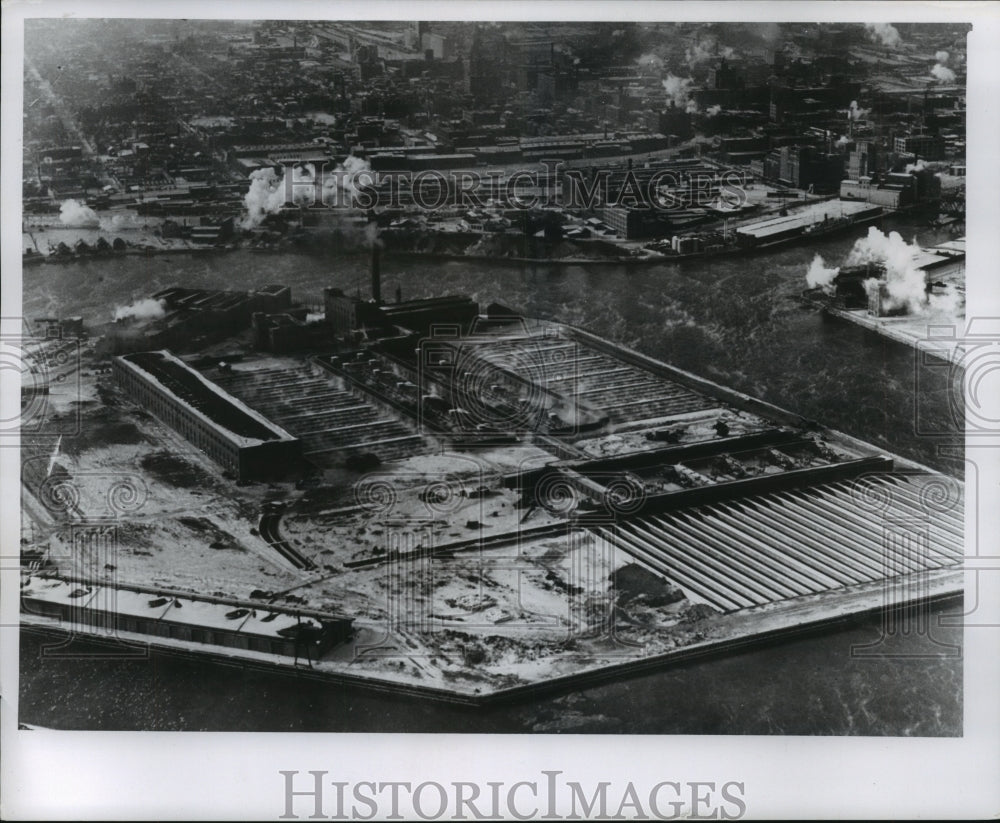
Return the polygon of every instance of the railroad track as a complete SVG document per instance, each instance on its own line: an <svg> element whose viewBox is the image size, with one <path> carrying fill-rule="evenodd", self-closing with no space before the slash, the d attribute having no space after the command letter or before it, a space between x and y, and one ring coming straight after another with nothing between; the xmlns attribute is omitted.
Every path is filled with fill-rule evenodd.
<svg viewBox="0 0 1000 823"><path fill-rule="evenodd" d="M261 538L298 569L309 571L313 570L317 567L312 560L306 557L280 536L278 529L281 515L278 511L265 512L261 517L258 527Z"/></svg>

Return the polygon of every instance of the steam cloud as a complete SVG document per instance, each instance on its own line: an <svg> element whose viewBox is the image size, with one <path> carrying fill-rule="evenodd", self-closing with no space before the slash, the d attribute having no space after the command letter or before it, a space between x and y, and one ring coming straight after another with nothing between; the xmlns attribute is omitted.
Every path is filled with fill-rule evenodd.
<svg viewBox="0 0 1000 823"><path fill-rule="evenodd" d="M139 221L134 213L116 214L110 218L99 216L92 208L74 199L67 199L60 205L60 221L64 226L79 228L97 228L108 232L137 227Z"/></svg>
<svg viewBox="0 0 1000 823"><path fill-rule="evenodd" d="M694 45L687 48L685 52L685 59L690 69L694 69L698 64L709 60L717 55L725 58L729 58L734 54L734 50L730 47L726 46L720 46L714 38L709 37L705 37Z"/></svg>
<svg viewBox="0 0 1000 823"><path fill-rule="evenodd" d="M930 74L938 80L942 82L953 82L956 78L955 72L947 66L950 56L947 51L942 50L935 53L935 58L937 62L930 70Z"/></svg>
<svg viewBox="0 0 1000 823"><path fill-rule="evenodd" d="M682 108L689 113L693 113L697 111L697 105L695 101L690 98L690 89L693 83L692 78L681 78L669 73L662 83L668 97L675 106Z"/></svg>
<svg viewBox="0 0 1000 823"><path fill-rule="evenodd" d="M962 317L963 311L963 301L962 294L949 282L940 294L929 294L927 308L929 313L945 315L950 318Z"/></svg>
<svg viewBox="0 0 1000 823"><path fill-rule="evenodd" d="M350 205L358 189L358 176L371 170L370 163L366 160L350 155L330 173L318 173L313 163L292 167L290 179L286 174L279 175L271 168L257 170L250 175L250 186L244 198L247 215L241 224L246 229L253 229L260 225L268 214L275 213L287 204L310 205L318 201L331 205Z"/></svg>
<svg viewBox="0 0 1000 823"><path fill-rule="evenodd" d="M927 307L926 280L925 273L915 264L915 256L920 250L916 244L907 244L897 232L891 232L887 235L874 226L869 228L867 236L857 241L846 261L847 265L881 264L885 269L885 309L905 309L907 313L914 314L920 313ZM866 289L879 287L880 280L872 278L865 282Z"/></svg>
<svg viewBox="0 0 1000 823"><path fill-rule="evenodd" d="M841 147L845 147L851 142L849 138L845 135L841 135L836 142L834 146Z"/></svg>
<svg viewBox="0 0 1000 823"><path fill-rule="evenodd" d="M717 115L721 110L721 105L714 105L707 108L706 112L709 117L713 117Z"/></svg>
<svg viewBox="0 0 1000 823"><path fill-rule="evenodd" d="M101 220L93 209L74 199L69 199L62 202L60 209L60 220L63 225L73 227L99 228Z"/></svg>
<svg viewBox="0 0 1000 823"><path fill-rule="evenodd" d="M165 315L166 311L166 305L165 301L148 298L136 302L128 306L120 306L116 308L114 317L115 321L127 319L141 320L148 319L156 319Z"/></svg>
<svg viewBox="0 0 1000 823"><path fill-rule="evenodd" d="M832 293L833 283L840 270L838 267L830 268L826 267L825 262L821 255L817 254L814 257L806 275L807 283L811 288L821 288L828 293Z"/></svg>
<svg viewBox="0 0 1000 823"><path fill-rule="evenodd" d="M887 47L895 48L903 41L898 31L895 27L887 23L865 23L865 29L868 34L870 39L874 42L878 42Z"/></svg>
<svg viewBox="0 0 1000 823"><path fill-rule="evenodd" d="M110 219L103 217L100 220L100 229L107 231L112 231L121 229L134 228L138 227L139 221L135 213L114 214Z"/></svg>
<svg viewBox="0 0 1000 823"><path fill-rule="evenodd" d="M712 54L712 43L708 40L703 40L687 48L685 52L685 60L690 68L694 68L699 63L711 58Z"/></svg>
<svg viewBox="0 0 1000 823"><path fill-rule="evenodd" d="M852 100L847 112L849 121L857 121L865 118L870 110L860 108L855 100Z"/></svg>
<svg viewBox="0 0 1000 823"><path fill-rule="evenodd" d="M770 44L776 44L781 35L781 28L779 24L772 22L765 22L767 23L753 24L754 34L762 40Z"/></svg>
<svg viewBox="0 0 1000 823"><path fill-rule="evenodd" d="M304 196L303 187L286 186L284 173L279 176L272 168L255 170L250 176L250 186L244 198L244 203L247 210L247 216L242 222L243 229L255 229L268 214L276 213L288 200L289 194L293 203L296 195ZM293 167L291 183L312 181L312 175L307 173L303 168Z"/></svg>
<svg viewBox="0 0 1000 823"><path fill-rule="evenodd" d="M312 112L308 115L314 122L326 125L336 125L337 121L336 117L330 114L322 112Z"/></svg>
<svg viewBox="0 0 1000 823"><path fill-rule="evenodd" d="M938 80L942 82L949 83L955 81L956 77L955 72L946 66L940 63L936 63L930 70L930 74Z"/></svg>
<svg viewBox="0 0 1000 823"><path fill-rule="evenodd" d="M887 235L875 227L870 227L867 236L858 240L845 261L846 266L876 264L885 269L884 278L871 277L863 283L867 292L885 287L883 308L890 310L904 309L909 314L937 314L955 317L960 315L962 307L962 293L949 283L941 293L927 295L926 273L918 267L915 261L919 248L916 244L907 244L896 231ZM807 285L812 288L820 288L827 294L834 294L834 283L841 269L837 267L828 267L820 255L816 253L806 273Z"/></svg>

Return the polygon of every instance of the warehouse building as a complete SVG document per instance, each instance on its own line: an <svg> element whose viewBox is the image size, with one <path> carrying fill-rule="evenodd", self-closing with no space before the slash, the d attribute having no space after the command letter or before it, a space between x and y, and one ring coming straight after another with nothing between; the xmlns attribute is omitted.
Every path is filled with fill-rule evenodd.
<svg viewBox="0 0 1000 823"><path fill-rule="evenodd" d="M241 601L127 585L114 586L40 575L22 581L21 610L37 618L50 618L66 624L83 624L108 635L124 632L220 647L282 656L292 658L316 659L351 636L353 620L342 615L299 609L293 611L250 601Z"/></svg>
<svg viewBox="0 0 1000 823"><path fill-rule="evenodd" d="M882 213L882 209L871 204L839 200L813 203L793 213L759 221L739 227L735 233L738 244L744 248L758 248L804 236L818 236L850 226L862 225L875 221Z"/></svg>
<svg viewBox="0 0 1000 823"><path fill-rule="evenodd" d="M113 358L113 372L116 384L131 399L181 435L241 481L247 481L281 476L298 462L301 452L301 442L197 372L167 350L137 353Z"/></svg>

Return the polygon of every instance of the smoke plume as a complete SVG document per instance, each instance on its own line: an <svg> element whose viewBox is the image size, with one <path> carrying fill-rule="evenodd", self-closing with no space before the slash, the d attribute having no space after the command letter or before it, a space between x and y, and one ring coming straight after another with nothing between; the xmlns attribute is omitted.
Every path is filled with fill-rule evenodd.
<svg viewBox="0 0 1000 823"><path fill-rule="evenodd" d="M674 105L690 113L697 112L697 105L694 100L690 98L690 89L693 83L692 78L681 78L669 73L662 83L668 98Z"/></svg>
<svg viewBox="0 0 1000 823"><path fill-rule="evenodd" d="M870 110L868 109L863 109L859 107L856 100L852 100L847 111L849 120L853 121L857 121L865 118Z"/></svg>
<svg viewBox="0 0 1000 823"><path fill-rule="evenodd" d="M689 67L693 69L696 65L709 59L713 56L715 42L706 38L685 49L685 60Z"/></svg>
<svg viewBox="0 0 1000 823"><path fill-rule="evenodd" d="M948 318L957 318L963 316L963 295L952 283L946 284L941 293L933 293L928 296L927 313L944 316Z"/></svg>
<svg viewBox="0 0 1000 823"><path fill-rule="evenodd" d="M130 212L115 214L109 218L103 217L100 218L100 228L105 231L114 231L139 227L139 221L135 213Z"/></svg>
<svg viewBox="0 0 1000 823"><path fill-rule="evenodd" d="M850 139L845 135L841 135L838 139L835 144L836 147L844 147L850 144Z"/></svg>
<svg viewBox="0 0 1000 823"><path fill-rule="evenodd" d="M840 269L836 267L830 268L826 267L825 262L821 255L816 254L807 272L806 277L808 286L812 288L822 288L825 292L830 293L833 291L833 283Z"/></svg>
<svg viewBox="0 0 1000 823"><path fill-rule="evenodd" d="M922 159L918 159L915 163L906 165L905 170L906 173L910 173L923 170L927 167Z"/></svg>
<svg viewBox="0 0 1000 823"><path fill-rule="evenodd" d="M369 161L349 154L342 164L337 165L333 173L325 177L323 183L323 202L328 205L351 205L362 184L371 182L371 165Z"/></svg>
<svg viewBox="0 0 1000 823"><path fill-rule="evenodd" d="M918 246L906 243L897 232L891 232L887 235L874 226L869 228L867 236L857 241L846 261L846 265L881 264L885 270L885 309L905 309L907 313L916 314L924 310L927 304L926 283L925 273L916 266L915 257L920 250ZM877 287L878 281L866 281L866 288Z"/></svg>
<svg viewBox="0 0 1000 823"><path fill-rule="evenodd" d="M136 302L131 305L117 307L114 316L115 321L127 319L137 320L156 319L166 315L166 301L147 298Z"/></svg>
<svg viewBox="0 0 1000 823"><path fill-rule="evenodd" d="M338 119L333 115L322 112L312 112L308 115L314 122L325 125L336 125Z"/></svg>
<svg viewBox="0 0 1000 823"><path fill-rule="evenodd" d="M889 23L865 23L865 29L869 37L873 42L877 42L889 48L895 48L903 41L897 29Z"/></svg>
<svg viewBox="0 0 1000 823"><path fill-rule="evenodd" d="M290 176L284 173L280 175L270 168L258 170L251 174L250 186L244 198L247 215L241 224L246 230L258 227L266 216L289 204L312 206L318 201L329 207L343 207L352 205L359 188L360 176L370 174L371 166L367 160L350 155L331 172L321 169L318 173L315 166L309 163L292 167Z"/></svg>
<svg viewBox="0 0 1000 823"><path fill-rule="evenodd" d="M244 204L247 210L247 216L242 222L243 228L248 229L256 228L268 214L275 213L286 203L286 197L285 174L279 175L271 168L256 170L250 174L250 186L244 197Z"/></svg>
<svg viewBox="0 0 1000 823"><path fill-rule="evenodd" d="M731 47L719 45L718 41L711 37L704 37L692 46L688 47L685 52L685 60L689 68L693 70L698 64L705 62L716 56L727 58L733 57L734 51Z"/></svg>
<svg viewBox="0 0 1000 823"><path fill-rule="evenodd" d="M949 83L954 82L956 78L955 72L941 63L937 63L930 69L930 74L940 82Z"/></svg>
<svg viewBox="0 0 1000 823"><path fill-rule="evenodd" d="M936 61L944 65L948 64L949 56L949 52L942 50L935 53L935 57Z"/></svg>
<svg viewBox="0 0 1000 823"><path fill-rule="evenodd" d="M69 199L62 202L60 209L60 220L63 225L73 227L79 227L96 228L100 226L100 219L94 210L88 206L74 199Z"/></svg>
<svg viewBox="0 0 1000 823"><path fill-rule="evenodd" d="M716 116L721 110L721 105L712 105L706 110L706 114L710 117Z"/></svg>

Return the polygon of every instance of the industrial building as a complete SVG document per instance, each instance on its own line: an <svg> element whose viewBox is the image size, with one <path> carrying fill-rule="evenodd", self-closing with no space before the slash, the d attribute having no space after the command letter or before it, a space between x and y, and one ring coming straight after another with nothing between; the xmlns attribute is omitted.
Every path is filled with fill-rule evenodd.
<svg viewBox="0 0 1000 823"><path fill-rule="evenodd" d="M296 464L301 454L301 446L298 440L210 381L167 350L131 354L114 358L112 364L115 383L128 397L182 436L241 481L249 481L282 475Z"/></svg>
<svg viewBox="0 0 1000 823"><path fill-rule="evenodd" d="M957 287L964 296L965 248L964 239L951 241L932 248L922 248L913 257L914 266L924 273L926 295L929 297ZM880 279L865 279L868 315L872 317L886 317L907 314L906 306L899 306L897 301L892 300L884 276L884 271L871 273Z"/></svg>
<svg viewBox="0 0 1000 823"><path fill-rule="evenodd" d="M156 638L166 638L211 646L312 660L351 636L353 620L344 616L310 611L291 611L263 604L131 586L101 584L37 575L22 582L21 595L22 609L33 616L58 620L63 623L84 625L113 636L121 632Z"/></svg>
<svg viewBox="0 0 1000 823"><path fill-rule="evenodd" d="M357 392L317 366L300 363L289 367L273 366L254 367L249 364L211 369L206 372L208 379L293 434L301 444L302 455L312 464L320 466L342 463L353 457L373 455L384 461L398 459L424 453L434 448L434 444L414 433L413 427L366 394Z"/></svg>
<svg viewBox="0 0 1000 823"><path fill-rule="evenodd" d="M740 227L735 231L737 243L744 248L758 248L785 241L796 237L823 234L840 229L872 222L881 216L882 208L871 204L846 201L824 201L809 206L792 214L760 221Z"/></svg>
<svg viewBox="0 0 1000 823"><path fill-rule="evenodd" d="M867 445L822 433L800 418L629 351L582 330L514 318L499 307L491 307L471 335L422 341L418 349L405 339L387 339L362 352L323 359L330 369L360 390L417 416L458 443L496 445L498 431L530 437L559 456L546 465L520 469L504 476L502 486L520 493L521 527L507 535L489 533L490 546L564 533L567 522L601 537L681 587L688 597L726 613L907 575L951 568L962 554L960 514L944 513L925 529L926 551L887 548L883 543L883 516L914 520L925 504L922 490L928 476ZM639 432L642 445L616 454L601 453L602 432ZM864 505L857 497L857 481L885 491L890 512ZM532 525L534 510L560 513L562 523ZM463 539L435 547L442 552L479 545Z"/></svg>
<svg viewBox="0 0 1000 823"><path fill-rule="evenodd" d="M895 152L903 154L911 154L917 157L929 160L938 160L943 158L945 153L945 143L943 138L937 135L925 134L911 134L894 137L893 145Z"/></svg>
<svg viewBox="0 0 1000 823"><path fill-rule="evenodd" d="M278 284L269 284L248 292L172 287L155 292L150 299L160 304L161 313L136 317L125 312L107 329L104 345L114 354L169 348L183 351L196 349L239 332L250 326L254 312L278 313L289 308L292 304L290 287Z"/></svg>
<svg viewBox="0 0 1000 823"><path fill-rule="evenodd" d="M309 321L307 308L278 313L255 312L252 318L255 348L261 351L280 353L307 350L330 344L331 336L329 326L323 321Z"/></svg>
<svg viewBox="0 0 1000 823"><path fill-rule="evenodd" d="M809 189L819 192L835 192L844 174L844 157L838 153L824 152L810 145L785 145L770 152L763 159L762 167L764 179L796 188Z"/></svg>
<svg viewBox="0 0 1000 823"><path fill-rule="evenodd" d="M874 177L861 177L857 179L843 180L840 185L840 197L845 200L858 200L889 209L904 209L916 206L936 204L941 198L941 183L939 178L929 170L922 169L916 171L901 173L891 173Z"/></svg>
<svg viewBox="0 0 1000 823"><path fill-rule="evenodd" d="M669 226L662 218L662 214L649 207L633 207L625 205L605 205L596 210L596 215L620 237L628 240L654 237L663 232Z"/></svg>
<svg viewBox="0 0 1000 823"><path fill-rule="evenodd" d="M351 296L336 288L326 288L323 293L326 321L336 337L341 339L350 338L354 332L364 329L369 336L387 335L400 328L427 334L433 324L452 324L466 329L478 314L479 308L476 302L464 295L456 295L396 302L391 304L381 303L380 291L372 300L363 300L357 296Z"/></svg>

